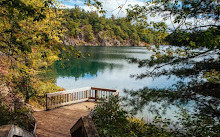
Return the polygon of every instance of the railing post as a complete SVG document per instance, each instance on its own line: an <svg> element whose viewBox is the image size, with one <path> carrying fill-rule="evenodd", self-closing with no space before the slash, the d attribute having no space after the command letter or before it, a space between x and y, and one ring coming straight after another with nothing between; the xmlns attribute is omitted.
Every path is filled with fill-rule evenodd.
<svg viewBox="0 0 220 137"><path fill-rule="evenodd" d="M119 91L117 90L114 95L116 98L117 100L119 97Z"/></svg>
<svg viewBox="0 0 220 137"><path fill-rule="evenodd" d="M87 90L86 93L87 94L86 97L89 98L89 90Z"/></svg>
<svg viewBox="0 0 220 137"><path fill-rule="evenodd" d="M48 102L47 93L46 96L46 112L48 109Z"/></svg>
<svg viewBox="0 0 220 137"><path fill-rule="evenodd" d="M95 101L97 101L97 90L95 90Z"/></svg>
<svg viewBox="0 0 220 137"><path fill-rule="evenodd" d="M67 94L67 102L69 102L69 94Z"/></svg>

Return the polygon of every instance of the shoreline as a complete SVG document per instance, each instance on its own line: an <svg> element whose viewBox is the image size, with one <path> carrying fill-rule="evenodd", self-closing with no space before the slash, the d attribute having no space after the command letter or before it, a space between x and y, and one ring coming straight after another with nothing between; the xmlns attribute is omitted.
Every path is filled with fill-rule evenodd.
<svg viewBox="0 0 220 137"><path fill-rule="evenodd" d="M129 46L127 45L123 46L117 45L119 46L110 46L96 45L74 45L74 47L146 47L151 46L153 45L141 46Z"/></svg>

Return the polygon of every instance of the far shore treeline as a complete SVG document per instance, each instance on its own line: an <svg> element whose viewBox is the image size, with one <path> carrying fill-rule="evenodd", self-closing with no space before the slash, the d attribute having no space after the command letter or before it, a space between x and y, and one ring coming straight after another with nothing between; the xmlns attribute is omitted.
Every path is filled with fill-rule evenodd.
<svg viewBox="0 0 220 137"><path fill-rule="evenodd" d="M65 42L68 44L80 46L82 45L103 46L148 46L151 44L155 44L159 43L160 44L164 43L163 39L167 36L167 26L164 22L153 23L149 23L141 21L132 21L128 16L126 17L117 18L113 15L109 18L107 18L103 15L98 15L98 12L93 11L89 12L79 8L79 7L75 6L75 8L71 9L63 9L63 19L66 21L62 23L67 29L67 34L66 32ZM157 26L158 28L156 29L152 26Z"/></svg>

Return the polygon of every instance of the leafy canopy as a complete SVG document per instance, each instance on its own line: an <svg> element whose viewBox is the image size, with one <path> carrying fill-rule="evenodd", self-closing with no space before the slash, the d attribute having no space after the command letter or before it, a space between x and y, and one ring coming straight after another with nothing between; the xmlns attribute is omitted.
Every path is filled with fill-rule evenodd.
<svg viewBox="0 0 220 137"><path fill-rule="evenodd" d="M163 76L168 78L176 78L177 80L173 86L162 89L146 87L137 91L129 90L125 90L128 96L127 100L130 106L134 106L134 110L140 110L142 109L151 102L161 102L164 109L165 109L171 105L182 105L191 103L195 104L191 113L194 118L190 120L193 124L193 120L200 121L202 126L209 122L209 129L202 127L201 130L197 124L195 128L200 129L200 132L205 136L209 134L214 136L218 135L219 131L220 109L219 110L220 98L219 94L220 88L220 81L219 77L220 67L220 46L219 42L220 34L219 18L220 14L219 1L215 0L191 0L193 1L185 0L166 0L162 1L155 0L147 2L145 6L136 6L130 9L129 15L135 19L143 16L152 15L150 16L162 15L164 19L172 22L174 28L170 34L165 38L168 43L175 46L159 46L151 47L150 49L153 53L150 59L143 60L133 59L130 62L139 64L139 67L147 67L146 73L132 75L138 79L146 77L158 78ZM158 108L152 107L150 111L157 112ZM193 135L200 136L199 132L194 132ZM186 131L190 131L186 124Z"/></svg>

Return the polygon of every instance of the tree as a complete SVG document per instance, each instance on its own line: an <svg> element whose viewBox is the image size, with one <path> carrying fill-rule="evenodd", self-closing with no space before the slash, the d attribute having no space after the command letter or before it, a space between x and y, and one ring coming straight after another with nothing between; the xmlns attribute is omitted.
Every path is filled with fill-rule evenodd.
<svg viewBox="0 0 220 137"><path fill-rule="evenodd" d="M45 93L52 92L56 91L61 89L55 85L54 79L46 79L42 77L45 73L51 69L51 66L56 60L65 58L73 53L73 47L63 44L64 32L66 31L62 24L63 20L61 16L63 11L56 9L57 5L54 1L28 0L12 0L10 1L4 0L0 2L1 7L0 10L0 26L1 24L0 33L0 47L1 59L0 70L4 69L4 72L0 74L1 84L9 89L9 93L11 94L9 98L14 101L12 104L8 104L8 108L13 107L18 110L20 106L16 105L18 101L25 100L25 102L36 102L33 104L38 104L43 105L41 107L45 106L44 101Z"/></svg>
<svg viewBox="0 0 220 137"><path fill-rule="evenodd" d="M134 31L131 36L131 38L130 38L132 43L133 43L134 46L139 44L140 40L139 36L138 35L137 31Z"/></svg>
<svg viewBox="0 0 220 137"><path fill-rule="evenodd" d="M155 45L157 46L163 44L163 41L167 35L167 31L166 33L167 29L167 25L163 22L159 22L155 23L154 22L152 23L153 29L153 40Z"/></svg>
<svg viewBox="0 0 220 137"><path fill-rule="evenodd" d="M84 27L85 41L90 42L92 42L94 38L93 33L92 26L90 25L85 25Z"/></svg>
<svg viewBox="0 0 220 137"><path fill-rule="evenodd" d="M142 9L138 12L132 13L132 9L130 11L130 15L146 15L163 15L164 18L172 21L174 27L173 32L166 37L166 41L175 46L179 46L179 48L171 46L163 50L158 46L150 48L154 54L153 54L150 59L142 60L132 59L131 62L139 64L139 67L148 67L146 73L138 74L133 76L139 79L146 77L156 78L162 76L164 76L168 78L175 77L179 79L172 87L162 89L154 88L154 89L147 87L137 91L129 90L124 91L133 98L128 99L129 105L134 106L135 111L141 109L150 102L162 102L165 109L170 104L176 105L177 104L183 104L191 101L195 102L194 111L196 113L192 113L193 119L202 122L197 125L199 130L200 127L209 123L208 129L200 130L200 134L195 132L191 134L195 136L203 134L205 136L209 133L214 136L218 136L219 130L220 111L219 107L220 101L220 97L218 91L220 91L220 60L219 55L220 46L219 42L220 34L219 18L220 14L219 2L216 0L196 0L190 1L186 0L174 1L170 0L162 1L153 0L143 7L137 6L132 8ZM187 78L189 82L184 82ZM185 128L190 132L190 129ZM160 27L158 30L162 30Z"/></svg>

